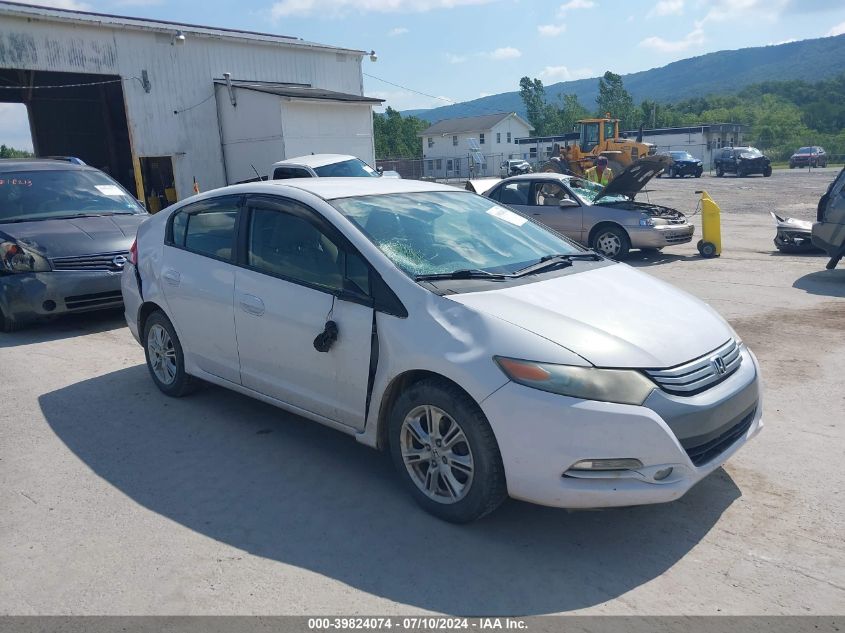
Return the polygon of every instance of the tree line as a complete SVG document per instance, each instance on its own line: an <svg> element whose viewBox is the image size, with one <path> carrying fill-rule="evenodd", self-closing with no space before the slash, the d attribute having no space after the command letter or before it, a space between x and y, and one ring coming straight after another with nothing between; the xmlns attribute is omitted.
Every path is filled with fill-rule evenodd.
<svg viewBox="0 0 845 633"><path fill-rule="evenodd" d="M762 82L748 86L736 94L717 94L671 103L660 103L645 98L637 105L625 88L621 76L608 71L599 80L599 92L593 112L580 103L576 95L562 94L555 102L548 103L542 80L523 77L520 81L520 95L526 108L527 116L539 137L569 133L578 119L610 113L612 117L619 118L622 129L635 129L639 127L676 127L710 123L738 123L746 126L745 142L756 146L777 161L785 160L801 145L822 145L829 154L845 155L845 74L826 80L811 83L798 80Z"/></svg>
<svg viewBox="0 0 845 633"><path fill-rule="evenodd" d="M19 150L8 146L3 143L0 147L0 159L5 158L29 158L33 157L33 153L23 150Z"/></svg>

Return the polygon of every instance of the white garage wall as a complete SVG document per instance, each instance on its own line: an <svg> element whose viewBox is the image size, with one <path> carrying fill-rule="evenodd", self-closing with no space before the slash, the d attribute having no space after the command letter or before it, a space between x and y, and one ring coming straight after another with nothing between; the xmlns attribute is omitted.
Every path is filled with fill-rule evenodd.
<svg viewBox="0 0 845 633"><path fill-rule="evenodd" d="M314 153L337 153L354 155L372 166L375 165L372 119L372 110L369 104L328 103L313 101L283 100L281 110L285 158L289 158Z"/></svg>

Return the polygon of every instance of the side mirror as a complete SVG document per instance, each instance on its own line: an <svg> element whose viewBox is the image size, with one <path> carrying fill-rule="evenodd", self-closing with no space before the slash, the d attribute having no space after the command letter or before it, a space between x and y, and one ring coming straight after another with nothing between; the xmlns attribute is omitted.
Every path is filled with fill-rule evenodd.
<svg viewBox="0 0 845 633"><path fill-rule="evenodd" d="M567 198L565 198L560 201L559 206L562 208L567 208L578 207L579 205L577 201Z"/></svg>
<svg viewBox="0 0 845 633"><path fill-rule="evenodd" d="M377 166L376 171L381 175L383 175L384 169L382 166Z"/></svg>

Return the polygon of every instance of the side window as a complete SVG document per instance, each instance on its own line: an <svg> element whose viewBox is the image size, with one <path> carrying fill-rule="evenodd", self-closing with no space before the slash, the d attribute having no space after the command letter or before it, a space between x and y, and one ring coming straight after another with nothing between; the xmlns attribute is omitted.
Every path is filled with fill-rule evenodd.
<svg viewBox="0 0 845 633"><path fill-rule="evenodd" d="M253 269L298 282L319 286L332 291L354 291L364 295L370 292L369 267L358 255L348 252L320 231L316 226L300 215L273 209L253 208L250 215L247 249L247 265Z"/></svg>
<svg viewBox="0 0 845 633"><path fill-rule="evenodd" d="M171 221L170 244L205 256L231 261L235 234L235 226L239 210L237 197L229 197L221 199L212 200L184 207L174 215Z"/></svg>
<svg viewBox="0 0 845 633"><path fill-rule="evenodd" d="M311 174L305 169L293 167L279 167L274 170L273 177L274 180L282 179L303 178L311 177Z"/></svg>
<svg viewBox="0 0 845 633"><path fill-rule="evenodd" d="M498 187L488 194L487 193L487 197L491 199L491 200L498 201L500 200L500 195L503 188L504 187Z"/></svg>
<svg viewBox="0 0 845 633"><path fill-rule="evenodd" d="M499 199L501 203L512 205L529 205L529 193L531 185L530 181L518 181L507 184L500 188Z"/></svg>
<svg viewBox="0 0 845 633"><path fill-rule="evenodd" d="M539 182L534 184L534 195L533 193L531 204L535 206L550 206L559 207L563 199L570 197L560 184L551 182Z"/></svg>

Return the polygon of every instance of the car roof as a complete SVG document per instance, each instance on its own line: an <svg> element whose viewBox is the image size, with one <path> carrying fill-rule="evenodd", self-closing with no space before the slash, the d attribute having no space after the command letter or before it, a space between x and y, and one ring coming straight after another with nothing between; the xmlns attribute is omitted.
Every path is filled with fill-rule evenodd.
<svg viewBox="0 0 845 633"><path fill-rule="evenodd" d="M34 159L0 159L0 173L10 173L22 171L44 171L67 170L94 170L90 166L71 163L63 160L43 159Z"/></svg>
<svg viewBox="0 0 845 633"><path fill-rule="evenodd" d="M287 159L274 163L272 167L285 166L297 166L302 165L313 168L321 167L327 165L356 159L356 157L351 155L333 154L313 154Z"/></svg>
<svg viewBox="0 0 845 633"><path fill-rule="evenodd" d="M343 177L341 178L299 178L248 183L224 188L208 192L211 196L224 195L230 193L247 193L281 195L288 189L296 189L310 193L327 200L361 196L409 193L440 192L466 192L465 190L449 185L408 179Z"/></svg>

